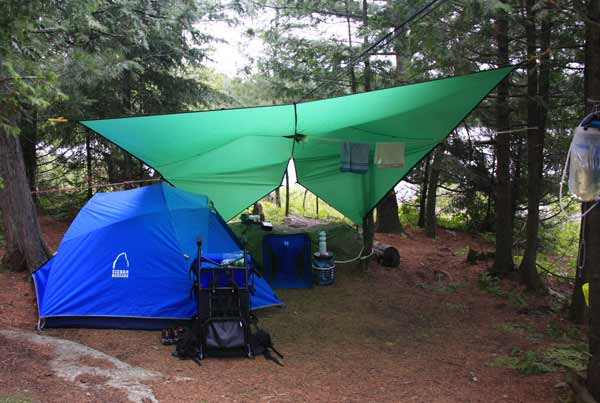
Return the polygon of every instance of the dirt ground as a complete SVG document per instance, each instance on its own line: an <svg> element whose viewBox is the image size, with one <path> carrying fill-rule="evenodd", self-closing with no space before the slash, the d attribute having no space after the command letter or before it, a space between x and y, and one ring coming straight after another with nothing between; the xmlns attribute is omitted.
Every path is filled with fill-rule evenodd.
<svg viewBox="0 0 600 403"><path fill-rule="evenodd" d="M358 267L338 265L335 285L307 290L277 290L286 306L259 313L260 324L271 332L276 346L286 356L282 367L264 359L207 359L199 366L190 361L180 361L170 356L174 348L159 343L160 332L86 329L44 329L42 335L78 342L132 366L161 374L159 379L144 381L158 401L165 402L454 402L563 402L565 391L561 388L564 372L525 376L513 369L495 368L489 362L516 349L534 349L553 343L545 334L550 322L565 323L548 309L550 299L528 297L529 306L541 308L524 312L509 301L482 291L476 281L488 262L473 266L466 263L465 255L467 246L481 250L490 247L484 241L462 233L440 230L437 240L426 239L419 229L408 229L408 236L378 235L379 240L397 247L401 254L401 267L396 269L384 268L373 262L366 273ZM51 363L57 352L51 344L37 344L0 335L0 402L33 401L129 401L126 391L110 386L104 375L86 375L67 380L58 376ZM0 330L34 333L37 314L33 287L27 274L0 272ZM52 247L56 246L67 225L43 218L42 225ZM531 337L531 331L504 332L499 325L517 323L534 331L538 337ZM89 358L80 364L109 370L113 364L105 360Z"/></svg>

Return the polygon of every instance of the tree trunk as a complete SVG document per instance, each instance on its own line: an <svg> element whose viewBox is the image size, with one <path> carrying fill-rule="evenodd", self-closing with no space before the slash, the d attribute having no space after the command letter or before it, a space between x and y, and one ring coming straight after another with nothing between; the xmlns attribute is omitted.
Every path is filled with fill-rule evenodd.
<svg viewBox="0 0 600 403"><path fill-rule="evenodd" d="M422 182L420 187L419 206L419 214L417 226L423 228L425 225L425 218L426 208L427 192L429 177L430 165L431 157L429 154L425 159L425 165L424 163Z"/></svg>
<svg viewBox="0 0 600 403"><path fill-rule="evenodd" d="M542 82L540 86L546 88L546 94L538 94L538 67L536 59L530 59L527 65L527 121L528 127L527 154L528 173L527 180L527 203L526 244L523 259L519 268L521 280L528 290L543 293L547 292L545 285L539 275L537 268L537 259L539 220L539 205L541 197L541 183L543 175L543 155L545 123L540 119L547 115L540 113L544 105L541 98L547 95L548 83ZM537 53L536 24L534 6L536 0L526 0L525 4L526 14L526 31L527 53L530 57ZM543 61L540 67L540 79L549 80L548 61ZM546 37L542 40L547 44L550 33L548 22L544 25ZM541 78L541 72L545 74Z"/></svg>
<svg viewBox="0 0 600 403"><path fill-rule="evenodd" d="M134 179L133 176L133 164L134 166L133 158L128 152L124 151L123 152L123 176L122 181L128 181ZM135 187L132 185L128 185L124 186L125 189L129 189Z"/></svg>
<svg viewBox="0 0 600 403"><path fill-rule="evenodd" d="M494 220L496 218L491 216L493 211L495 212L492 207L495 199L494 196L495 185L494 180L496 173L496 158L493 158L491 167L490 176L490 185L489 189L487 193L486 212L483 225L480 231L485 232L493 231L494 227Z"/></svg>
<svg viewBox="0 0 600 403"><path fill-rule="evenodd" d="M589 351L591 355L588 366L587 379L587 386L592 395L596 400L600 401L600 208L596 206L586 217L588 231L585 235L586 253L584 264L584 270L589 274L590 314ZM585 85L586 106L588 111L592 111L594 102L599 103L600 97L600 0L588 0L588 14L586 22Z"/></svg>
<svg viewBox="0 0 600 403"><path fill-rule="evenodd" d="M26 270L33 271L44 263L49 257L48 249L42 236L26 173L21 146L18 137L7 134L0 128L0 175L3 179L4 186L0 191L0 207L2 214L6 239L6 252L1 262L12 270Z"/></svg>
<svg viewBox="0 0 600 403"><path fill-rule="evenodd" d="M595 207L586 217L586 225L588 230L585 231L586 239L586 255L584 263L585 271L588 271L590 304L589 311L589 350L591 357L588 364L587 385L595 399L600 400L600 267L600 207ZM600 40L600 35L596 37ZM600 23L600 19L596 20Z"/></svg>
<svg viewBox="0 0 600 403"><path fill-rule="evenodd" d="M367 256L371 254L373 248L374 236L374 224L373 213L371 210L363 219L362 229L363 231L363 255ZM362 267L365 271L368 268L369 258L362 260Z"/></svg>
<svg viewBox="0 0 600 403"><path fill-rule="evenodd" d="M93 194L92 183L92 158L91 154L90 135L86 129L85 147L86 145L86 160L87 192L87 196L88 200L92 198Z"/></svg>
<svg viewBox="0 0 600 403"><path fill-rule="evenodd" d="M375 232L382 233L394 233L398 234L403 232L403 229L399 219L398 210L398 205L395 190L391 189L389 193L384 197L376 207L377 217ZM395 80L398 85L402 82L403 70L401 44L400 40L396 39L394 42L394 49L396 65L395 68ZM388 4L393 8L393 4L389 0Z"/></svg>
<svg viewBox="0 0 600 403"><path fill-rule="evenodd" d="M33 110L28 110L28 116L22 115L20 124L21 134L18 138L21 146L27 176L30 190L33 191L36 189L37 158L36 149L38 140L37 125L37 113Z"/></svg>
<svg viewBox="0 0 600 403"><path fill-rule="evenodd" d="M363 44L364 48L369 47L369 39L367 31L368 23L368 7L367 0L362 0L362 7L363 27L365 31L363 38ZM369 54L364 57L364 88L365 92L371 91L371 77L370 58Z"/></svg>
<svg viewBox="0 0 600 403"><path fill-rule="evenodd" d="M103 143L105 143L106 148L108 151L103 153L102 160L106 166L107 179L109 183L115 183L120 181L120 173L118 161L118 149L113 145L104 140Z"/></svg>
<svg viewBox="0 0 600 403"><path fill-rule="evenodd" d="M374 223L373 212L369 211L363 219L363 248L364 246L363 254L366 256L370 255L372 250L374 237ZM366 54L364 64L364 89L366 93L371 90L371 73L369 55ZM363 43L365 47L368 46L368 35L366 31L368 24L368 7L367 0L362 0L362 7L363 27L365 31L363 38ZM362 260L362 265L365 270L368 268L369 258Z"/></svg>
<svg viewBox="0 0 600 403"><path fill-rule="evenodd" d="M138 179L142 180L148 178L148 176L144 167L144 163L140 160L138 160L138 168L139 166L138 173Z"/></svg>
<svg viewBox="0 0 600 403"><path fill-rule="evenodd" d="M425 235L432 238L436 237L437 218L436 215L437 191L441 163L444 151L444 144L439 144L435 151L430 169L430 174L428 183L426 207L425 222Z"/></svg>
<svg viewBox="0 0 600 403"><path fill-rule="evenodd" d="M275 191L275 202L277 207L280 208L281 208L281 200L280 187L278 187Z"/></svg>
<svg viewBox="0 0 600 403"><path fill-rule="evenodd" d="M304 215L306 201L308 192L308 189L305 189L304 195L303 197L303 201L302 205L303 213Z"/></svg>
<svg viewBox="0 0 600 403"><path fill-rule="evenodd" d="M582 244L582 240L586 239L590 236L583 232L587 231L586 217L583 217L580 222L580 242L576 266L575 282L571 298L569 313L570 319L576 323L581 324L585 322L587 312L587 308L581 286L589 281L588 274L584 269L585 269L584 259L586 255L585 247L585 243ZM581 213L590 208L593 203L581 203Z"/></svg>
<svg viewBox="0 0 600 403"><path fill-rule="evenodd" d="M520 197L520 180L522 172L523 141L522 137L520 135L516 142L516 149L514 161L514 172L512 180L511 208L511 222L515 223L514 222L516 216L517 208Z"/></svg>
<svg viewBox="0 0 600 403"><path fill-rule="evenodd" d="M354 54L353 50L351 26L349 8L349 0L345 0L345 6L346 18L348 35L348 39L349 53L351 59ZM351 86L351 92L356 94L357 90L357 83L355 71L353 63L352 65L350 62L348 66Z"/></svg>
<svg viewBox="0 0 600 403"><path fill-rule="evenodd" d="M492 273L499 274L511 272L514 268L512 249L513 238L512 233L511 204L510 161L510 137L508 133L496 135L496 156L497 160L496 171L497 178L496 189L496 251L494 264L491 269ZM505 11L499 9L494 29L498 49L497 53L498 65L505 66L509 64L508 18ZM496 106L497 130L502 131L508 130L510 126L510 111L508 103L509 87L509 78L505 78L498 86Z"/></svg>
<svg viewBox="0 0 600 403"><path fill-rule="evenodd" d="M403 229L398 216L398 205L395 191L392 189L381 201L376 207L377 217L375 232L382 233L402 233Z"/></svg>

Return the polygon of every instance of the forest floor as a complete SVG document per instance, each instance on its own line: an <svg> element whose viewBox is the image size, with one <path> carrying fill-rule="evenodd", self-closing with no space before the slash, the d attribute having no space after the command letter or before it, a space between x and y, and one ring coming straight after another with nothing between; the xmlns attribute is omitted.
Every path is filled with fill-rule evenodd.
<svg viewBox="0 0 600 403"><path fill-rule="evenodd" d="M497 402L567 402L563 368L551 368L544 361L549 352L564 351L581 341L580 331L567 323L557 311L559 307L551 297L525 296L509 279L498 283L482 280L481 274L492 261L471 265L466 262L467 247L485 251L492 246L481 239L468 234L440 229L437 240L427 239L419 229L408 229L406 235L377 235L380 241L396 246L401 252L401 268L385 268L372 261L367 273L354 266L337 266L335 285L304 290L277 290L286 306L259 313L260 324L272 334L276 346L285 356L283 367L264 359L207 359L199 366L191 361L180 361L171 356L174 347L160 345L160 332L86 329L48 329L37 335L35 329L37 314L33 285L25 273L0 272L0 402L42 401L266 402ZM43 217L42 225L50 246L55 248L68 225Z"/></svg>

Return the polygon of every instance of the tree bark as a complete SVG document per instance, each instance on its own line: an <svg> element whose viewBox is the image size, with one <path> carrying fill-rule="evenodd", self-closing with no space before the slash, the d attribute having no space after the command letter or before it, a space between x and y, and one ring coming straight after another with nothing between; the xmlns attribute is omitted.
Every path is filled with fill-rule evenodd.
<svg viewBox="0 0 600 403"><path fill-rule="evenodd" d="M303 212L304 214L305 206L308 192L308 188L307 190L306 188L304 193L302 206Z"/></svg>
<svg viewBox="0 0 600 403"><path fill-rule="evenodd" d="M443 144L439 144L434 153L434 154L430 169L430 174L428 182L426 207L425 222L425 235L432 238L436 237L437 218L436 215L437 191L438 186L441 162L443 157L444 149Z"/></svg>
<svg viewBox="0 0 600 403"><path fill-rule="evenodd" d="M511 208L511 220L514 224L514 221L516 216L517 208L520 197L520 182L522 171L523 140L520 135L516 142L516 152L514 152L515 157L514 160L514 172L512 180Z"/></svg>
<svg viewBox="0 0 600 403"><path fill-rule="evenodd" d="M494 191L495 189L494 184L494 180L496 173L496 158L493 158L491 167L490 176L490 186L487 193L486 212L483 224L481 230L486 232L493 231L494 225L494 221L495 217L496 216L492 217L492 212L496 213L495 212L492 207L495 200L495 196Z"/></svg>
<svg viewBox="0 0 600 403"><path fill-rule="evenodd" d="M403 229L398 216L398 205L395 191L392 189L381 201L376 207L377 217L375 232L380 233L402 233Z"/></svg>
<svg viewBox="0 0 600 403"><path fill-rule="evenodd" d="M21 146L27 176L30 190L33 191L36 189L37 158L36 149L38 140L37 125L37 115L35 110L29 109L28 112L28 116L22 115L20 124L21 134L18 138Z"/></svg>
<svg viewBox="0 0 600 403"><path fill-rule="evenodd" d="M423 175L422 182L420 187L419 206L419 214L417 226L423 228L425 225L425 218L426 208L427 192L429 177L430 166L431 156L427 156L425 159L425 162L423 170Z"/></svg>
<svg viewBox="0 0 600 403"><path fill-rule="evenodd" d="M134 166L133 158L128 152L124 151L123 152L123 176L122 180L124 181L128 181L134 179L133 174L133 164ZM129 189L135 187L134 185L129 184L124 186L125 189Z"/></svg>
<svg viewBox="0 0 600 403"><path fill-rule="evenodd" d="M514 270L512 247L513 240L512 231L511 206L510 159L510 137L508 133L496 135L496 156L497 160L496 171L497 178L496 189L496 251L494 264L490 270L495 274L502 274ZM499 10L495 23L494 32L497 45L497 53L498 65L505 66L509 63L508 16L504 10ZM509 78L505 78L499 85L497 91L496 109L497 131L510 130L510 111L508 103L509 87Z"/></svg>
<svg viewBox="0 0 600 403"><path fill-rule="evenodd" d="M369 40L367 31L368 23L368 7L367 0L362 0L362 6L363 28L365 31L363 37L363 45L365 48L369 46ZM371 91L371 77L370 58L367 54L364 59L364 88L365 92Z"/></svg>
<svg viewBox="0 0 600 403"><path fill-rule="evenodd" d="M363 254L366 256L370 255L372 250L374 237L374 223L373 212L369 211L363 219ZM369 55L366 55L364 63L364 89L366 93L371 90L371 73ZM364 46L368 46L368 35L366 29L368 25L368 7L367 0L362 0L362 6L363 28L365 29L363 39ZM365 270L368 268L369 258L362 260L362 265Z"/></svg>
<svg viewBox="0 0 600 403"><path fill-rule="evenodd" d="M93 194L92 183L92 158L91 154L90 135L86 130L85 144L86 148L86 168L87 196L88 200L92 198Z"/></svg>
<svg viewBox="0 0 600 403"><path fill-rule="evenodd" d="M280 187L278 187L275 191L275 202L277 207L280 208L281 208L281 200Z"/></svg>
<svg viewBox="0 0 600 403"><path fill-rule="evenodd" d="M583 240L590 236L584 232L587 231L586 221L586 217L583 217L580 222L580 242L577 259L576 267L575 282L571 298L571 301L569 311L569 316L572 321L579 324L583 324L585 321L588 308L587 307L581 287L589 281L588 275L587 271L584 271L585 267L584 261L586 256L585 243ZM592 203L581 203L581 214L590 207Z"/></svg>
<svg viewBox="0 0 600 403"><path fill-rule="evenodd" d="M540 86L546 89L546 94L538 93L538 79L549 80L548 61L543 61L539 68L540 76L538 78L538 65L536 59L531 59L537 52L536 24L534 6L536 0L526 0L525 4L526 20L526 31L527 53L530 57L527 67L527 121L528 127L527 154L528 173L527 180L527 203L526 244L523 259L519 268L521 280L528 291L547 293L545 285L539 275L536 264L537 258L539 222L539 205L541 197L541 184L543 172L544 123L541 118L547 115L540 113L544 105L541 97L547 97L548 84L543 81ZM543 42L548 42L550 32L548 23L546 21Z"/></svg>
<svg viewBox="0 0 600 403"><path fill-rule="evenodd" d="M18 138L7 133L0 129L0 175L3 179L4 186L0 191L0 202L6 239L6 252L2 260L3 264L13 270L26 270L33 271L43 264L49 257L48 249L42 236L34 203L31 194L20 142Z"/></svg>
<svg viewBox="0 0 600 403"><path fill-rule="evenodd" d="M585 235L586 253L584 267L589 276L590 311L589 351L591 355L588 365L587 378L587 386L593 397L600 402L600 208L596 206L586 217L588 231ZM586 35L585 68L584 72L585 82L586 110L592 111L594 103L600 102L600 0L588 0L587 4Z"/></svg>
<svg viewBox="0 0 600 403"><path fill-rule="evenodd" d="M396 196L395 190L391 189L376 207L377 217L375 232L382 233L394 233L398 234L403 232L403 229L399 219L398 210L398 202ZM394 49L396 65L395 68L395 80L398 85L402 82L403 72L402 56L401 43L399 39L394 40ZM389 0L388 4L393 10L393 4Z"/></svg>
<svg viewBox="0 0 600 403"><path fill-rule="evenodd" d="M347 27L348 35L348 40L349 52L351 59L355 53L353 52L352 35L350 18L349 7L349 0L345 0L345 7ZM349 63L348 70L349 68L349 74L350 78L351 88L350 88L352 93L357 93L357 83L354 65Z"/></svg>

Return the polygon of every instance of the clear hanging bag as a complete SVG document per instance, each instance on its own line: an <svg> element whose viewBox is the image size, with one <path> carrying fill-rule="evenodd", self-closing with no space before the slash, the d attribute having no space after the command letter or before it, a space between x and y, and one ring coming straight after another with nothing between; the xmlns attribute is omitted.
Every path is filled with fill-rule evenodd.
<svg viewBox="0 0 600 403"><path fill-rule="evenodd" d="M570 150L569 180L568 183L569 191L575 195L583 201L595 201L600 195L600 130L594 127L588 127L580 126L576 129Z"/></svg>

